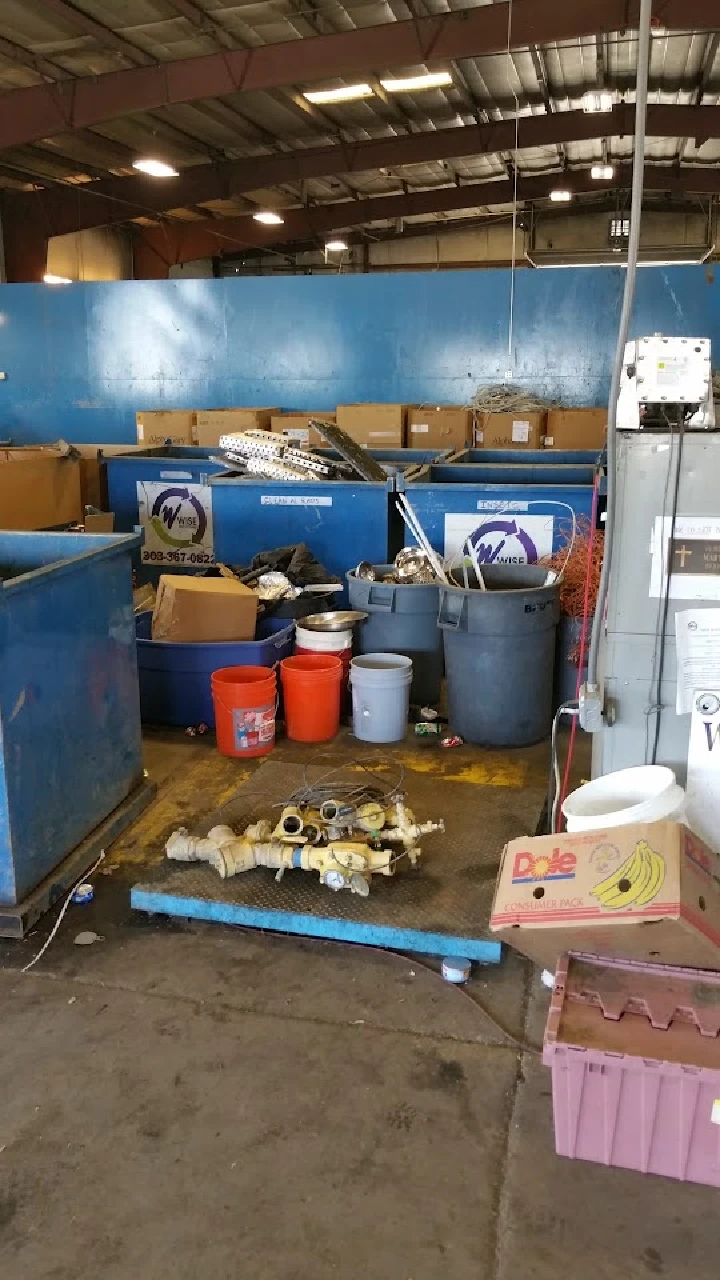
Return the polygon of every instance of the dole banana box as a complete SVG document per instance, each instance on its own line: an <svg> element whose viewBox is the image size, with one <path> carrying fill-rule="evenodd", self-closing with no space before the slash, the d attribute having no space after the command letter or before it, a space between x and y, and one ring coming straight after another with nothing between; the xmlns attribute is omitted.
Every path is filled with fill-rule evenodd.
<svg viewBox="0 0 720 1280"><path fill-rule="evenodd" d="M490 921L491 932L544 967L554 971L558 956L569 950L619 958L720 970L720 859L683 824L663 821L584 832L512 840L503 850Z"/></svg>

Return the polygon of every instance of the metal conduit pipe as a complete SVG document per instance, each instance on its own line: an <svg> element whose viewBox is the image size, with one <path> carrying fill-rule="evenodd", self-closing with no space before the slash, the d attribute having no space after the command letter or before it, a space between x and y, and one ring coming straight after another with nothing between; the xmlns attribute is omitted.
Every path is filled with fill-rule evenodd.
<svg viewBox="0 0 720 1280"><path fill-rule="evenodd" d="M630 319L634 297L642 208L648 73L651 32L652 0L641 0L638 33L638 56L636 86L635 132L627 269L608 407L607 458L607 502L604 555L588 658L587 691L595 694L598 689L598 656L611 570L614 535L616 492L615 472L616 466L616 428L617 404Z"/></svg>

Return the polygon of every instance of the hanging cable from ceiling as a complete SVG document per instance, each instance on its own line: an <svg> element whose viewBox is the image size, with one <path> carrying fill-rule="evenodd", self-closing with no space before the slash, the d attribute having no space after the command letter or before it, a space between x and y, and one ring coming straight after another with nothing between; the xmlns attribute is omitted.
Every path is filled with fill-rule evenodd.
<svg viewBox="0 0 720 1280"><path fill-rule="evenodd" d="M513 375L514 362L513 351L514 312L515 296L516 253L517 212L517 197L518 177L517 160L519 145L519 101L510 74L512 19L513 0L509 0L508 9L506 64L506 79L515 104L515 140L513 154L513 186L511 263L508 332L507 366L505 372L506 383Z"/></svg>

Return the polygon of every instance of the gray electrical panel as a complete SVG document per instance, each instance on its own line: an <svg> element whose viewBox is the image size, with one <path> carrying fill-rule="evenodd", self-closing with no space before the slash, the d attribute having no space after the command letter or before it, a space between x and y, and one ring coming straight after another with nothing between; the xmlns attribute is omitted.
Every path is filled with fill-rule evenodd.
<svg viewBox="0 0 720 1280"><path fill-rule="evenodd" d="M675 613L689 608L720 607L720 434L685 431L682 441L678 432L633 431L617 433L617 492L615 538L605 634L600 656L600 673L604 681L606 709L612 721L593 737L593 776L651 762L658 713L660 726L656 763L669 765L684 783L691 716L676 714L676 670ZM667 606L662 690L658 708L657 681L668 566L671 586ZM670 533L678 460L680 467L674 534L670 545Z"/></svg>

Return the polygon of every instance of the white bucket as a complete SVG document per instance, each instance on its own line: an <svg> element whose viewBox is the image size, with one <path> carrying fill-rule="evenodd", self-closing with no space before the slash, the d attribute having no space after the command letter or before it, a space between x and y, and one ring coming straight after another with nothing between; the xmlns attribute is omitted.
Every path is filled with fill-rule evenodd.
<svg viewBox="0 0 720 1280"><path fill-rule="evenodd" d="M562 806L568 832L576 832L663 820L684 821L685 791L676 781L673 771L668 767L648 765L621 770L596 779L575 790L567 797Z"/></svg>
<svg viewBox="0 0 720 1280"><path fill-rule="evenodd" d="M313 630L296 625L295 636L295 643L298 648L318 653L326 652L333 653L338 653L352 648L352 630L347 630L331 632Z"/></svg>

